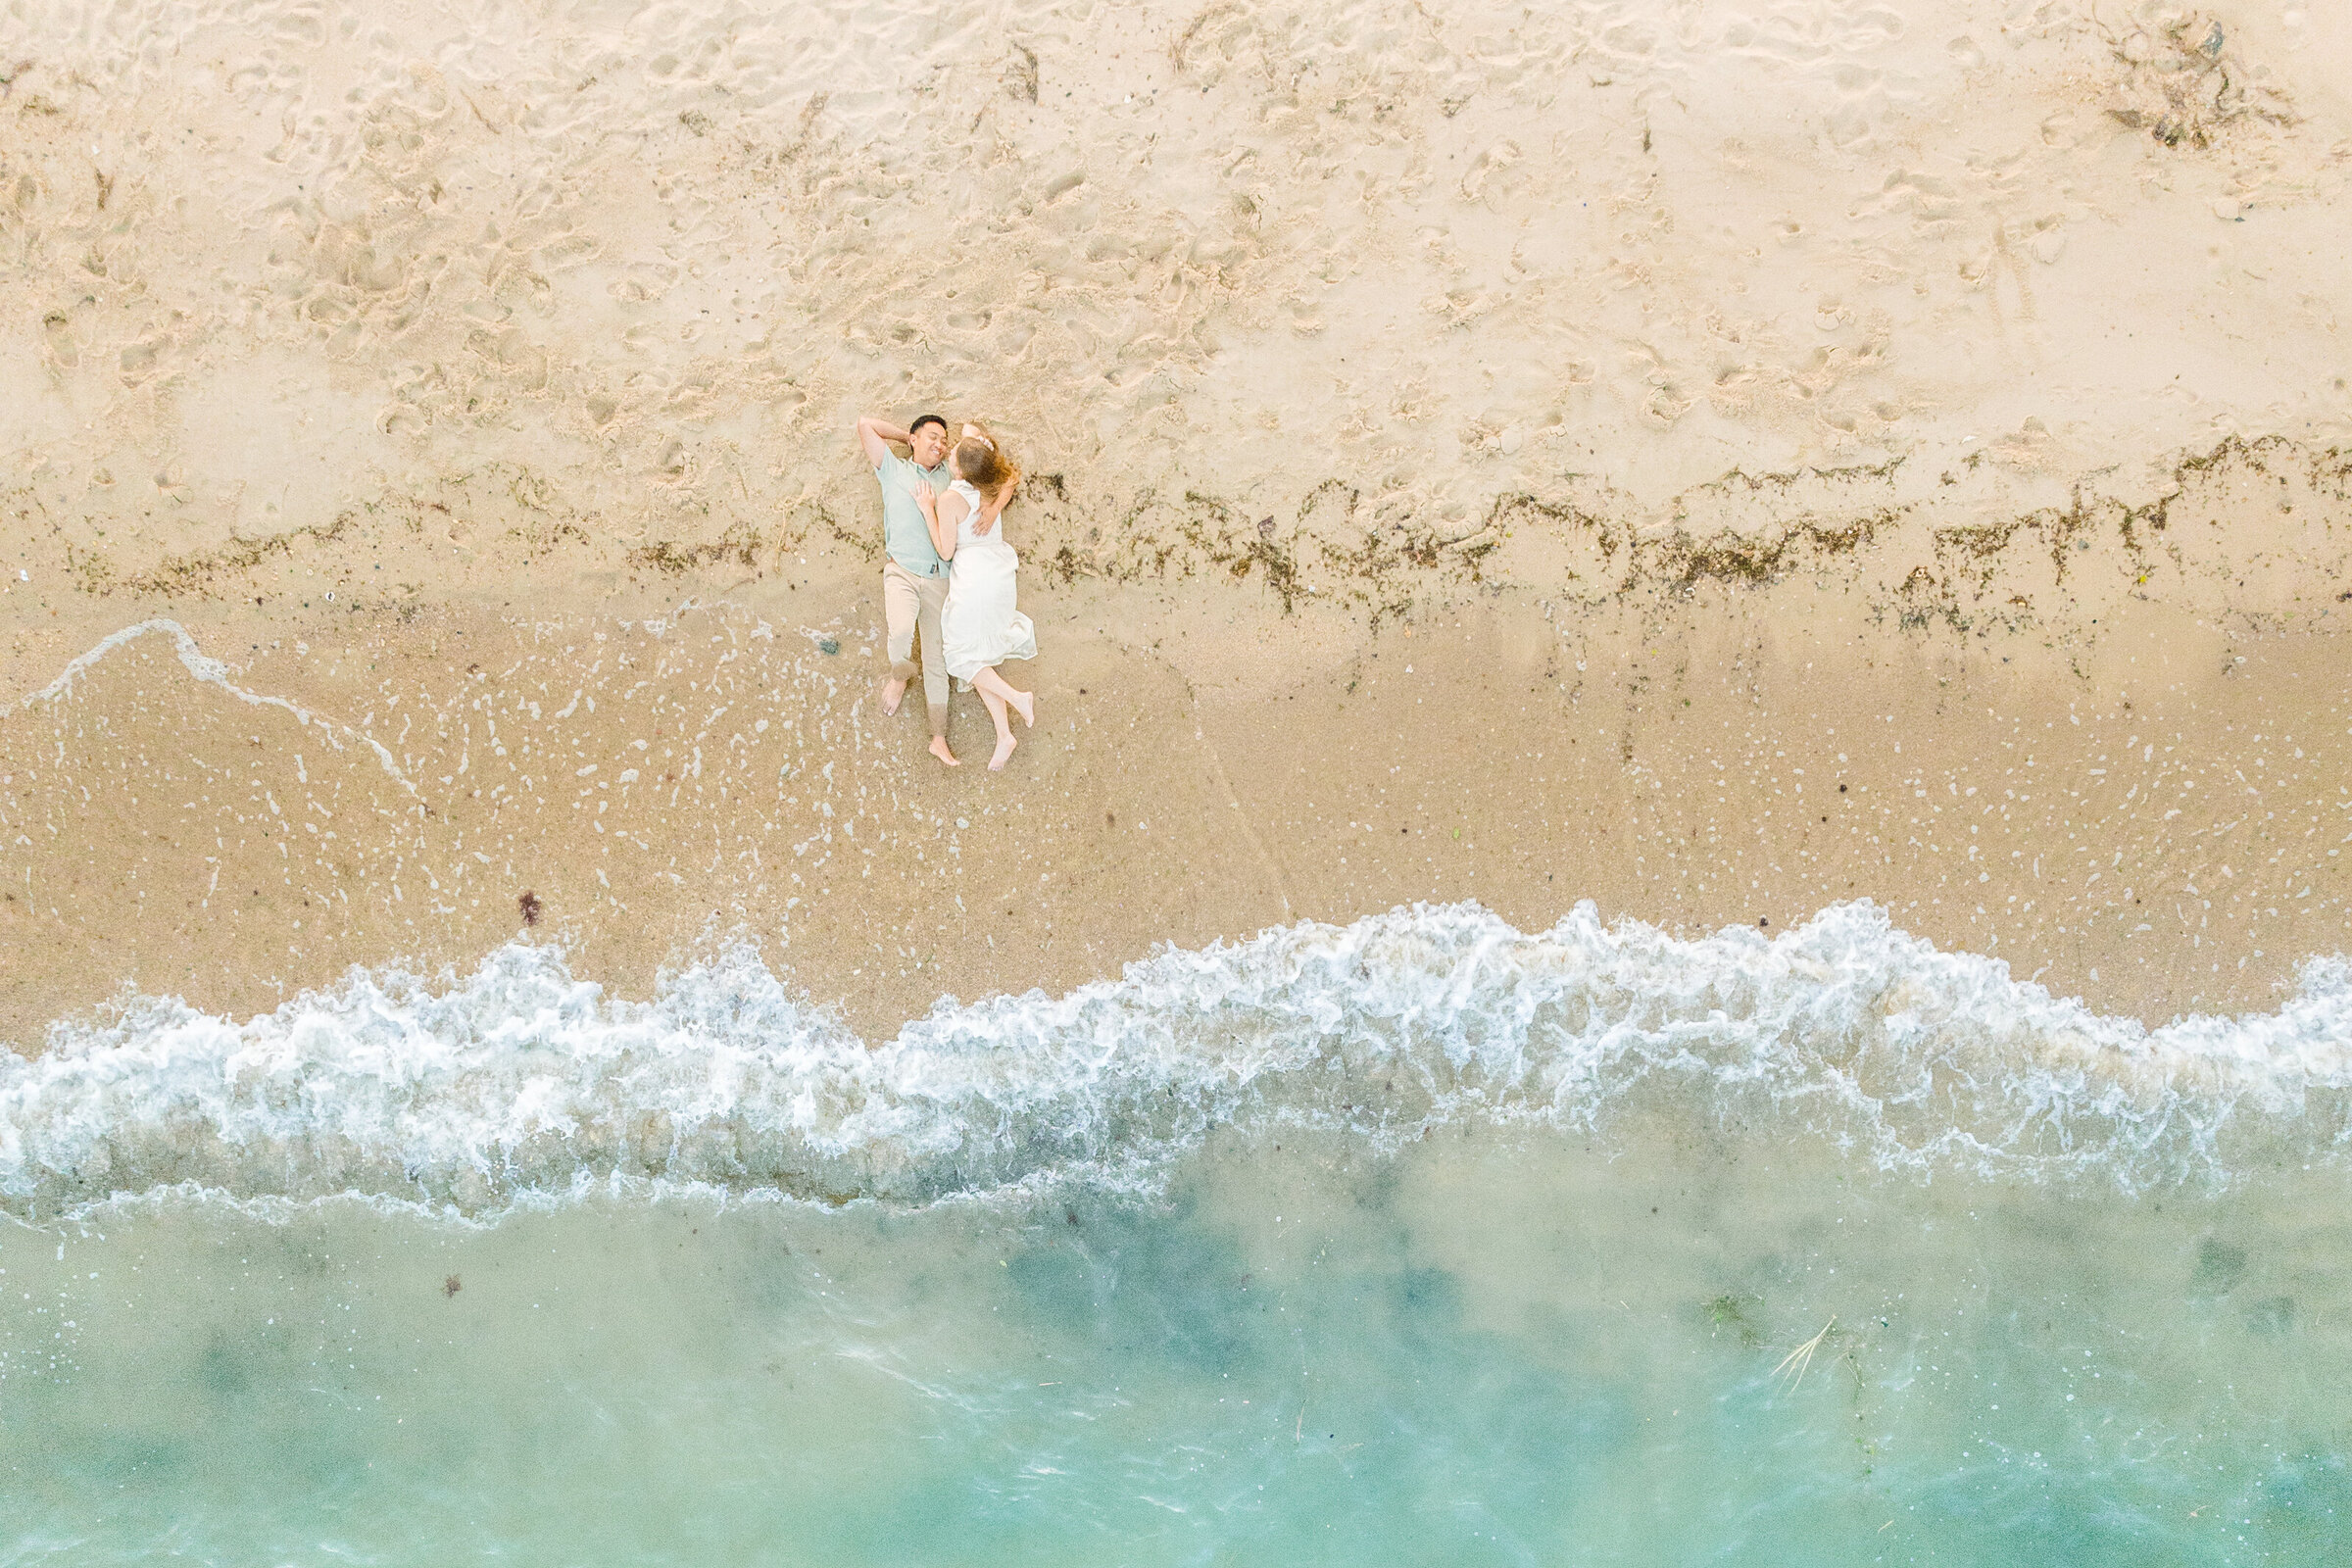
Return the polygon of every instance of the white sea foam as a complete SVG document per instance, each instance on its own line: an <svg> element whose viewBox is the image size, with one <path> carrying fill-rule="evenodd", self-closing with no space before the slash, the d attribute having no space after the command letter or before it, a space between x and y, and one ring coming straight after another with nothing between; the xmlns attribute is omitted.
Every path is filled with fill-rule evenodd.
<svg viewBox="0 0 2352 1568"><path fill-rule="evenodd" d="M1633 1109L1833 1140L1871 1167L2152 1183L2223 1180L2251 1165L2330 1156L2345 1143L2352 1069L2352 964L2315 959L2278 1011L2144 1028L2012 979L2000 960L1941 954L1855 903L1771 940L1742 928L1688 942L1580 906L1550 931L1524 935L1475 905L1411 907L1340 928L1306 923L1197 952L1167 952L1057 1000L1036 994L940 1005L874 1051L801 1002L747 949L667 978L651 1003L612 1002L550 948L512 945L443 990L396 973L364 973L243 1024L144 999L103 1026L61 1027L46 1054L0 1064L0 1207L25 1218L178 1186L276 1201L358 1194L474 1215L613 1183L686 1183L822 1200L923 1201L1060 1176L1144 1183L1213 1128L1322 1125L1379 1145L1459 1117L1599 1130Z"/></svg>

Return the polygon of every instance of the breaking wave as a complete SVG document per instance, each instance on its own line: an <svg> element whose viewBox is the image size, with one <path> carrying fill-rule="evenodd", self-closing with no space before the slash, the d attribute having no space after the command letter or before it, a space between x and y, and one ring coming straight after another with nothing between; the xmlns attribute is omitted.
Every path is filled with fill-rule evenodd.
<svg viewBox="0 0 2352 1568"><path fill-rule="evenodd" d="M1603 1135L1630 1112L1666 1113L1696 1130L1821 1138L1877 1170L2155 1184L2222 1181L2261 1165L2334 1157L2352 1135L2352 963L2315 958L2278 1011L2144 1027L2013 979L2000 959L1939 953L1858 902L1772 939L1742 928L1684 941L1636 922L1605 926L1586 903L1550 930L1524 934L1476 905L1418 906L1339 927L1306 923L1194 952L1167 951L1056 1000L1041 993L941 1004L874 1049L790 993L748 947L665 977L651 1002L609 1000L554 948L512 944L455 984L357 969L341 984L242 1023L144 998L101 1023L58 1027L45 1054L0 1061L0 1210L32 1220L170 1189L283 1202L354 1194L469 1217L612 1186L683 1184L814 1200L917 1203L1067 1178L1144 1187L1217 1128L1251 1134L1309 1124L1382 1148L1460 1119Z"/></svg>

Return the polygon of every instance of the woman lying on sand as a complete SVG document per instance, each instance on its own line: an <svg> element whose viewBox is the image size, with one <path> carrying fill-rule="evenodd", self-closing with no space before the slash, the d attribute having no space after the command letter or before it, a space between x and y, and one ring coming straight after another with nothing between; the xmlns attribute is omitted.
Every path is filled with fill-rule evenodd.
<svg viewBox="0 0 2352 1568"><path fill-rule="evenodd" d="M943 653L949 674L978 690L997 728L997 744L989 768L1002 769L1016 747L1006 709L1018 712L1026 725L1034 725L1034 697L1005 683L996 668L1006 659L1033 659L1037 653L1031 619L1017 610L1016 575L1019 559L998 525L1020 472L984 428L967 422L950 460L956 478L944 495L934 496L926 482L913 491L941 559L951 562L950 583L941 618Z"/></svg>

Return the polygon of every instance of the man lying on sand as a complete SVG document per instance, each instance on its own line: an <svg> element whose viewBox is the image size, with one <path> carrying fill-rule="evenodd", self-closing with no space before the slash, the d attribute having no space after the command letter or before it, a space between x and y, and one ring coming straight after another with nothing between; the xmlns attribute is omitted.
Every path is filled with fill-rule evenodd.
<svg viewBox="0 0 2352 1568"><path fill-rule="evenodd" d="M857 423L858 442L874 470L882 492L886 551L883 592L891 675L883 690L883 711L894 715L918 666L921 671L932 738L929 751L950 766L959 765L946 738L950 683L940 622L949 588L949 566L937 549L917 494L946 489L955 479L946 461L949 429L940 415L917 416L910 429L902 429L875 416L862 416ZM911 457L900 457L891 444L907 446ZM919 667L914 656L918 629L921 652Z"/></svg>

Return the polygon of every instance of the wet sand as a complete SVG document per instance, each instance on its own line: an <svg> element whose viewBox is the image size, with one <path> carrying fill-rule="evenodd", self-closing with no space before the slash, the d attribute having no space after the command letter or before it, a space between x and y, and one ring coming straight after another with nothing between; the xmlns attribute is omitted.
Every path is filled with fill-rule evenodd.
<svg viewBox="0 0 2352 1568"><path fill-rule="evenodd" d="M970 763L951 772L925 755L920 717L880 715L876 573L842 543L737 579L616 572L605 597L495 561L475 593L367 598L377 564L419 576L447 546L398 525L290 555L259 607L73 595L20 635L12 677L60 668L121 622L168 611L0 718L9 1039L34 1049L46 1022L132 987L241 1014L368 962L462 967L517 934L572 945L579 972L642 995L661 966L744 939L872 1038L948 995L1072 987L1168 941L1190 947L1295 919L1342 920L1412 901L1475 898L1526 928L1549 924L1578 900L1683 933L1735 921L1783 929L1831 901L1871 898L1936 944L2009 957L2019 974L2144 1018L2270 1004L2303 958L2342 947L2352 817L2341 589L2341 478L2281 447L2187 471L2158 530L2124 505L2032 523L1926 595L1911 562L1959 548L1906 522L1858 545L1799 538L1765 566L1690 576L1691 541L1660 540L1597 598L1556 572L1596 525L1544 519L1485 557L1383 573L1396 609L1374 614L1336 574L1287 609L1265 572L1172 561L1165 576L1038 584L1040 720L1003 775L985 772L986 718L959 697L953 735ZM1014 537L1051 554L1053 507L1015 508ZM2238 540L2260 525L2274 547L2257 568ZM1290 529L1280 551L1310 558L1315 540Z"/></svg>

